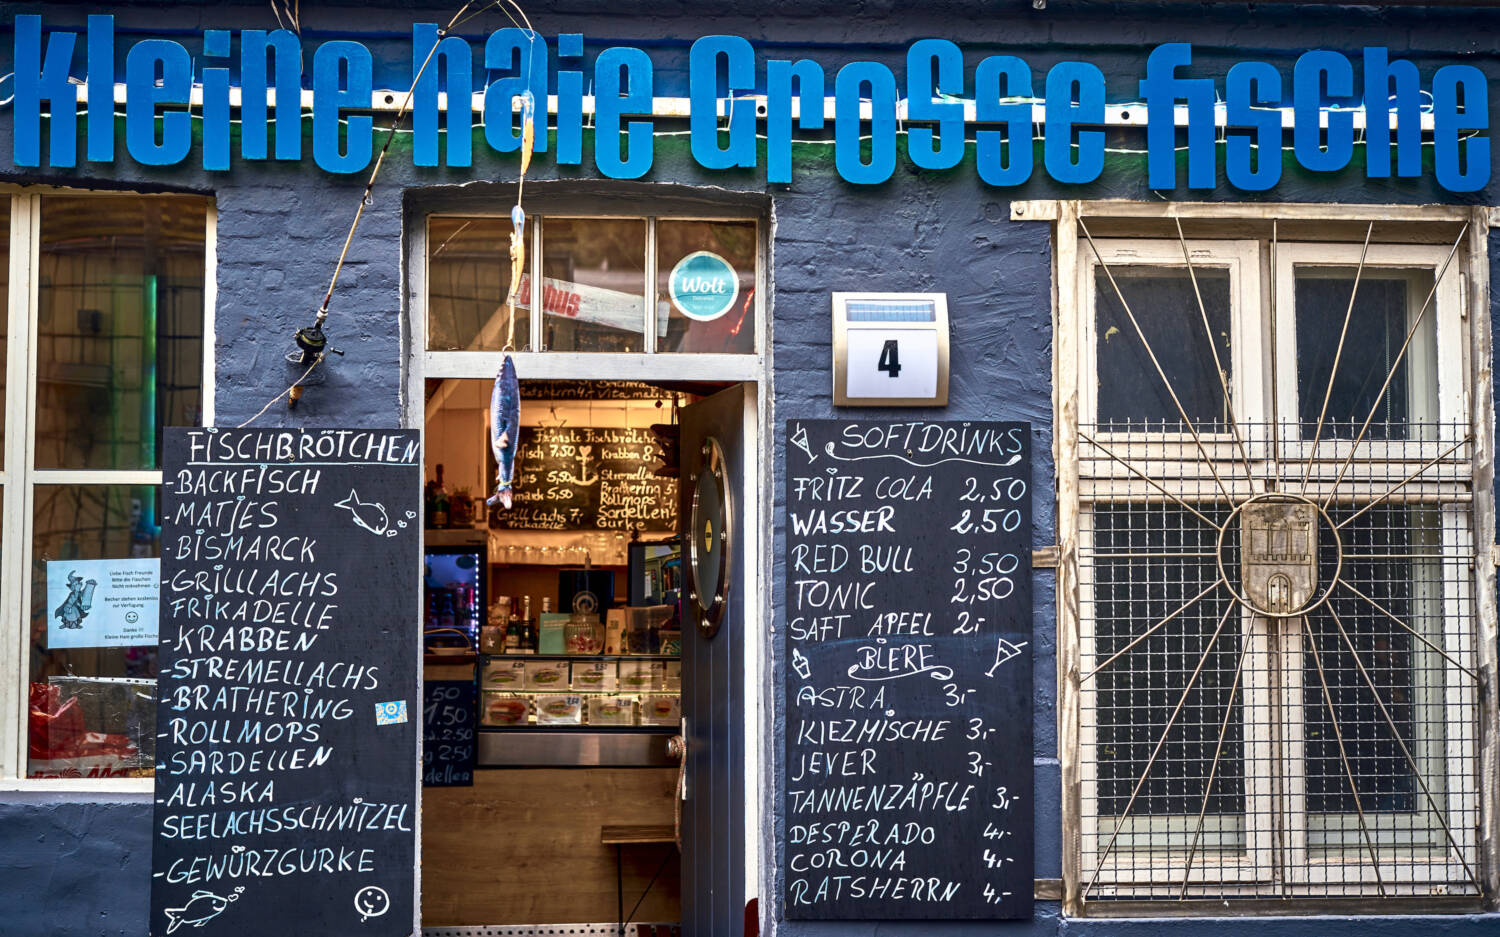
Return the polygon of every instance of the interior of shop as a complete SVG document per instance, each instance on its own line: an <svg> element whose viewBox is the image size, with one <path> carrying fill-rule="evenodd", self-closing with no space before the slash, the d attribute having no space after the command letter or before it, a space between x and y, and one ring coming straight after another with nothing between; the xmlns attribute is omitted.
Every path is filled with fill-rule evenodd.
<svg viewBox="0 0 1500 937"><path fill-rule="evenodd" d="M488 504L496 473L489 434L492 381L447 379L427 381L424 669L425 681L475 681L475 761L471 785L442 783L429 772L422 808L422 909L424 926L520 925L589 922L676 922L680 912L676 802L680 767L668 743L680 730L682 677L682 553L678 518L677 411L713 389L625 382L522 381L521 428L511 508Z"/></svg>

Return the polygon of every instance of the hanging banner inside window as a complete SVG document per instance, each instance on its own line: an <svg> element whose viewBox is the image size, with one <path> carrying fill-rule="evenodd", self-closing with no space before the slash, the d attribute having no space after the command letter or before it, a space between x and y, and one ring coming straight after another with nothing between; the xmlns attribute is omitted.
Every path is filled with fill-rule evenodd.
<svg viewBox="0 0 1500 937"><path fill-rule="evenodd" d="M688 128L693 159L708 170L760 169L762 135L766 182L791 183L793 139L824 131L840 177L858 185L890 180L901 152L918 169L953 170L973 152L976 174L992 187L1020 186L1034 175L1034 143L1041 139L1044 175L1062 184L1091 184L1105 171L1108 101L1123 128L1141 126L1126 113L1144 111L1149 187L1174 190L1181 182L1177 156L1185 141L1188 189L1229 187L1259 192L1277 185L1286 161L1312 173L1360 172L1368 178L1422 177L1426 145L1437 186L1455 193L1481 190L1490 179L1488 83L1484 72L1469 63L1422 69L1373 45L1356 57L1321 49L1298 55L1289 75L1266 61L1245 61L1230 66L1224 79L1191 76L1192 44L1168 42L1151 50L1143 75L1109 75L1088 61L1061 61L1041 74L1016 55L975 58L947 39L920 39L906 49L904 73L880 61L850 61L831 73L815 60L765 58L743 37L713 34L694 41L689 56ZM89 15L85 34L44 28L40 15L20 15L14 21L13 159L17 167L74 167L78 163L81 86L89 100L112 100L123 61L125 150L133 161L150 166L200 162L204 170L229 170L236 138L239 160L303 160L303 109L311 109L311 157L330 173L363 173L374 154L373 57L367 45L348 40L325 41L305 57L301 38L289 31L206 29L199 44L152 37L118 50L112 15ZM426 69L412 87L411 148L414 165L472 166L475 137L498 154L520 150L525 99L557 103L550 126L535 128L535 152L563 166L583 164L585 127L592 133L594 166L607 178L640 178L652 169L657 123L684 119L658 111L654 62L643 49L613 45L587 57L582 33L546 37L517 27L497 30L478 49L462 36L440 37L433 23L413 26L412 75L431 57L448 74L441 90L438 67ZM116 122L109 107L86 111L86 160L108 163L116 158ZM482 106L441 111L440 89L449 101L482 100ZM303 100L306 61L311 63L310 99ZM481 86L475 76L500 76Z"/></svg>
<svg viewBox="0 0 1500 937"><path fill-rule="evenodd" d="M153 645L157 642L160 583L160 560L152 558L47 561L48 649Z"/></svg>

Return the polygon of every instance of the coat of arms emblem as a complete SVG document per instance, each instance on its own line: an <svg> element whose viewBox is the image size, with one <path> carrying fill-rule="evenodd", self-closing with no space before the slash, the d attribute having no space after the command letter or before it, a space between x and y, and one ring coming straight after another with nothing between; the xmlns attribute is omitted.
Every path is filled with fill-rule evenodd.
<svg viewBox="0 0 1500 937"><path fill-rule="evenodd" d="M1317 511L1314 505L1303 501L1267 499L1252 501L1241 510L1242 578L1244 597L1256 611L1283 615L1297 612L1310 601L1317 586Z"/></svg>

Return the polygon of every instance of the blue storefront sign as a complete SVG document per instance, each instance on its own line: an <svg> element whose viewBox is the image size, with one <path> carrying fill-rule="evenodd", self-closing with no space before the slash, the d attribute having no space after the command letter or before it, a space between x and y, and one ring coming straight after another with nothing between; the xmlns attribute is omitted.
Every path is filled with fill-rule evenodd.
<svg viewBox="0 0 1500 937"><path fill-rule="evenodd" d="M1430 120L1431 172L1441 188L1455 193L1481 190L1490 179L1488 84L1484 72L1470 64L1437 67L1425 86L1415 65L1376 45L1360 50L1361 82L1352 56L1329 50L1310 50L1297 57L1289 80L1269 62L1243 61L1229 68L1222 86L1213 78L1190 76L1192 44L1172 41L1152 48L1144 77L1112 75L1088 61L1058 61L1035 88L1031 64L1014 55L988 55L969 72L963 48L948 39L920 39L906 50L904 84L886 63L850 61L830 76L816 60L758 60L754 46L741 36L711 35L695 40L688 55L691 157L708 170L755 169L761 161L757 135L764 133L766 182L791 183L793 131L822 131L831 115L836 171L847 182L871 186L890 180L898 162L900 127L910 123L904 157L917 169L951 170L966 160L972 136L975 170L990 187L1019 186L1033 177L1035 108L1041 108L1042 170L1055 182L1083 185L1104 174L1109 101L1145 109L1151 189L1176 189L1179 130L1186 134L1188 189L1213 188L1220 163L1231 188L1263 192L1281 181L1282 161L1258 156L1281 151L1290 128L1295 166L1308 172L1334 173L1358 166L1356 147L1362 147L1367 178L1422 176L1423 120ZM557 165L582 165L586 86L592 84L594 163L608 179L640 179L653 167L657 115L654 60L641 48L614 46L596 55L591 78L581 69L584 35L572 32L555 37L556 69L550 69L547 38L529 29L498 29L487 38L479 62L498 77L479 89L474 81L475 54L468 41L419 23L412 32L412 75L431 57L446 62L448 100L480 99L484 143L500 154L520 149L518 97L557 101L552 127ZM273 158L267 146L267 129L300 123L304 52L300 38L287 30L204 30L200 65L181 42L163 38L141 39L125 55L125 150L141 165L185 164L194 146L194 90L201 94L201 166L212 172L231 165L232 63L239 64L240 160L302 160L300 136L277 131ZM44 29L40 15L15 17L14 163L19 167L76 166L81 86L93 100L112 96L115 81L114 16L90 15L80 57L78 33ZM374 154L374 57L360 41L322 42L311 55L312 158L330 173L362 172ZM435 69L415 82L412 109L414 165L439 163L439 87ZM456 107L446 114L446 166L471 167L475 111ZM86 114L86 160L107 163L115 160L115 121L98 108ZM534 135L536 152L547 150L549 135L544 125Z"/></svg>

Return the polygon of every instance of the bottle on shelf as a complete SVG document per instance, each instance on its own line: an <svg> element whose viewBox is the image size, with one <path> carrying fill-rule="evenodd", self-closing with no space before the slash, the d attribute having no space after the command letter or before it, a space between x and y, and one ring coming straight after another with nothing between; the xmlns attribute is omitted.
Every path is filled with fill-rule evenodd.
<svg viewBox="0 0 1500 937"><path fill-rule="evenodd" d="M436 477L435 502L433 518L433 526L439 528L445 528L449 526L449 495L443 481L444 467L441 463L436 468Z"/></svg>

